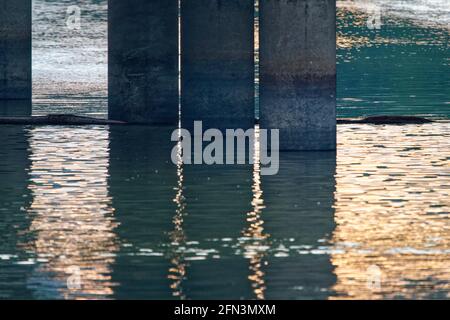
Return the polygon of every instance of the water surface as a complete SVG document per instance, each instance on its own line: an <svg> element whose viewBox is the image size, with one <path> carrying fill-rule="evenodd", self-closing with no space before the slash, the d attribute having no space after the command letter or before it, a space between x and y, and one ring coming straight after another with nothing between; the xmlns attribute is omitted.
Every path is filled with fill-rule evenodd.
<svg viewBox="0 0 450 320"><path fill-rule="evenodd" d="M339 126L339 152L293 152L281 154L280 173L275 176L260 176L258 166L176 166L170 160L171 145L159 143L171 133L169 128L92 126L88 127L44 127L1 126L0 131L4 138L0 152L1 229L0 260L0 298L126 298L165 299L229 298L236 299L417 298L447 298L450 291L450 124L389 126L351 125ZM382 287L374 292L367 285L372 265L382 272ZM78 290L68 290L67 281L73 274L74 266L79 267L82 285Z"/></svg>
<svg viewBox="0 0 450 320"><path fill-rule="evenodd" d="M427 0L395 1L375 0L369 1L358 0L354 1L338 1L337 26L338 50L337 54L338 94L338 117L357 117L383 114L398 115L415 115L427 117L450 118L450 57L449 53L450 27L450 3L446 0ZM375 12L380 12L380 29L370 29L367 24L369 17L373 16Z"/></svg>

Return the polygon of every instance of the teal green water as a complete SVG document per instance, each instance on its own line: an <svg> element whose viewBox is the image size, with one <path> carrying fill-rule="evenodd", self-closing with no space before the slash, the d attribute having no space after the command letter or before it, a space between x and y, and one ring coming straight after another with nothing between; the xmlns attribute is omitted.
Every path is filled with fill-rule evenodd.
<svg viewBox="0 0 450 320"><path fill-rule="evenodd" d="M418 26L410 21L405 19L383 16L381 29L369 29L366 25L368 15L359 11L351 11L338 9L338 60L337 75L338 117L356 117L385 114L396 115L416 115L420 116L450 118L450 29L440 26Z"/></svg>

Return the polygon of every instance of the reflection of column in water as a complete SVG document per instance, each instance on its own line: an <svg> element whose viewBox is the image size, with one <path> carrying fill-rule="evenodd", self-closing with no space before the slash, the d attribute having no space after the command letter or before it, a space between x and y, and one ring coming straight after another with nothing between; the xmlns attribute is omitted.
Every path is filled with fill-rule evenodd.
<svg viewBox="0 0 450 320"><path fill-rule="evenodd" d="M114 269L114 279L121 284L115 291L115 298L158 299L168 299L172 297L172 292L169 287L170 282L167 278L168 262L164 254L167 248L167 231L172 229L173 225L170 218L174 215L174 187L177 183L176 167L171 160L171 151L175 144L171 140L171 133L177 128L145 126L111 126L110 131L110 146L109 189L115 211L115 216L120 223L117 232L119 238L126 242L121 255L117 257Z"/></svg>
<svg viewBox="0 0 450 320"><path fill-rule="evenodd" d="M263 177L265 208L264 212L266 229L271 235L272 247L278 256L271 259L266 271L266 280L274 285L266 293L267 298L297 299L302 298L327 298L328 294L326 290L334 284L335 280L331 263L327 254L299 254L299 246L321 247L319 241L329 237L334 229L334 204L336 157L336 152L281 152L280 157L280 169L278 175Z"/></svg>
<svg viewBox="0 0 450 320"><path fill-rule="evenodd" d="M23 287L28 275L29 266L17 265L11 268L11 262L10 258L27 239L26 235L23 231L28 229L29 225L29 218L24 214L24 210L29 207L31 197L28 187L28 181L29 177L28 172L30 166L29 153L29 146L26 135L27 131L23 126L0 126L0 189L1 201L0 212L1 216L0 231L0 251L4 258L0 260L0 278L4 278L6 271L7 275L8 283L6 287L4 279L0 287L0 298L15 298L28 299L33 297ZM20 293L20 296L12 296L10 295Z"/></svg>
<svg viewBox="0 0 450 320"><path fill-rule="evenodd" d="M250 280L251 286L257 299L265 299L265 294L266 286L264 278L265 274L261 267L267 262L265 258L268 247L268 239L270 235L264 233L264 222L261 217L262 212L264 208L263 192L261 188L260 153L259 126L255 128L254 150L253 183L252 188L253 198L251 203L252 205L252 211L247 213L247 227L243 232L242 246L243 246L245 257L249 259L249 268L251 272L248 278Z"/></svg>
<svg viewBox="0 0 450 320"><path fill-rule="evenodd" d="M248 274L248 261L243 256L242 246L236 240L242 238L242 230L247 227L242 215L249 210L249 201L252 197L251 191L252 179L252 166L248 165L184 165L184 194L189 205L189 219L184 221L185 229L189 236L189 251L186 255L186 259L189 263L189 281L184 282L184 289L189 295L189 299L237 299L254 295L247 280ZM248 142L246 144L248 151Z"/></svg>
<svg viewBox="0 0 450 320"><path fill-rule="evenodd" d="M186 237L183 226L186 213L186 204L183 192L183 181L184 177L183 172L182 149L181 141L179 141L177 147L177 175L178 179L176 189L175 187L176 193L174 200L176 207L176 212L173 221L174 229L170 234L171 246L170 244L171 252L170 261L172 265L170 268L168 277L172 282L170 286L173 296L183 300L187 298L183 291L182 284L186 274L186 269L187 265L185 261L184 254L179 248L185 246L186 241Z"/></svg>
<svg viewBox="0 0 450 320"><path fill-rule="evenodd" d="M36 254L38 261L42 262L30 284L42 296L61 295L65 298L106 298L113 294L113 284L111 280L111 265L114 261L114 253L118 250L115 232L116 223L112 215L111 199L108 194L107 178L108 174L108 130L103 127L86 128L66 127L42 127L32 129L29 140L31 151L30 189L33 195L33 201L29 210L32 221L29 231L36 237L30 247ZM68 279L80 283L72 283L68 286Z"/></svg>

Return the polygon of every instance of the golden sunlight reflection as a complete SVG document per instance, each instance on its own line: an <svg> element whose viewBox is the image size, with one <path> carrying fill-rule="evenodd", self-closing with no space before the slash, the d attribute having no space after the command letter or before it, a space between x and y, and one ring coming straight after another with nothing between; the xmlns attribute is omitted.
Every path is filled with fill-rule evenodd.
<svg viewBox="0 0 450 320"><path fill-rule="evenodd" d="M252 211L248 212L246 218L247 226L243 233L242 243L245 258L249 259L249 269L251 273L248 277L253 291L255 295L256 299L265 299L266 284L264 278L265 274L262 267L267 264L266 256L266 252L269 248L268 239L270 235L264 233L264 222L261 216L264 207L263 192L261 187L260 148L259 126L255 126L254 152L253 159L254 160L253 171L253 177L252 192L253 196L252 203Z"/></svg>
<svg viewBox="0 0 450 320"><path fill-rule="evenodd" d="M340 49L346 48L346 49L363 47L367 46L371 46L373 39L370 39L366 36L357 35L342 31L340 28L337 32L337 48ZM368 17L366 13L357 10L353 11L351 16L349 17L348 7L346 10L337 10L336 14L337 16L337 21L342 24L342 28L348 28L349 26L356 27L362 27L366 24Z"/></svg>
<svg viewBox="0 0 450 320"><path fill-rule="evenodd" d="M450 286L450 219L450 123L438 125L378 126L366 126L357 128L353 126L341 126L339 135L335 216L336 228L333 235L334 246L338 248L331 256L331 261L335 268L337 282L333 289L340 298L360 299L403 298L449 298ZM379 270L379 286L372 286L373 270Z"/></svg>
<svg viewBox="0 0 450 320"><path fill-rule="evenodd" d="M61 127L57 130L50 127L38 127L30 130L31 166L29 187L34 198L28 212L32 219L30 230L34 238L28 249L34 251L37 257L40 279L35 288L37 292L56 290L55 294L67 299L109 298L113 293L114 284L111 279L111 266L115 260L115 252L119 249L114 231L116 226L107 185L109 160L108 139L108 130L103 127L91 128Z"/></svg>
<svg viewBox="0 0 450 320"><path fill-rule="evenodd" d="M352 13L364 14L372 17L378 13L381 13L381 22L385 21L390 18L395 18L401 21L407 21L412 24L423 27L439 28L443 30L450 30L448 15L449 11L448 3L444 0L410 0L406 1L402 0L337 0L336 4L338 11L346 10ZM362 23L367 23L367 19Z"/></svg>
<svg viewBox="0 0 450 320"><path fill-rule="evenodd" d="M171 281L170 287L172 291L172 295L182 300L186 299L182 286L183 281L186 275L186 269L187 265L185 259L184 254L180 247L186 246L186 236L183 228L186 205L185 198L183 193L184 183L183 185L184 176L183 172L182 147L181 136L177 146L177 179L176 194L174 200L176 207L176 211L172 221L174 228L170 234L171 246L170 259L171 265L168 277Z"/></svg>
<svg viewBox="0 0 450 320"><path fill-rule="evenodd" d="M366 47L378 47L386 45L405 45L409 44L422 45L428 45L432 44L439 45L446 45L448 42L448 30L436 27L427 30L429 34L424 34L412 36L406 33L401 35L388 33L383 33L370 29L367 24L373 14L374 5L362 6L351 5L352 1L341 1L336 13L339 26L337 29L337 49L355 49L358 51ZM394 24L398 24L399 21L390 19L386 16L382 17L383 28L389 30ZM410 21L400 20L404 23L412 23L411 19ZM361 30L365 30L365 33L361 33Z"/></svg>

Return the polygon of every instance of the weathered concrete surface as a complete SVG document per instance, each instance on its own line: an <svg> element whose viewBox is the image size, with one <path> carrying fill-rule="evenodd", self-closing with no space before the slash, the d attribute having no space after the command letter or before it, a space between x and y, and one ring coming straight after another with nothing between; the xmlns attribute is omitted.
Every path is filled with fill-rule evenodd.
<svg viewBox="0 0 450 320"><path fill-rule="evenodd" d="M32 103L31 99L8 100L1 100L0 98L0 117L20 117L31 116Z"/></svg>
<svg viewBox="0 0 450 320"><path fill-rule="evenodd" d="M6 100L31 99L31 52L31 0L0 0L0 100Z"/></svg>
<svg viewBox="0 0 450 320"><path fill-rule="evenodd" d="M181 35L182 47L182 127L191 128L194 120L203 120L203 128L251 128L254 124L254 66L253 43L254 39L253 26L254 11L253 0L183 0L181 9L182 21L182 31Z"/></svg>
<svg viewBox="0 0 450 320"><path fill-rule="evenodd" d="M169 125L176 125L178 121L178 0L172 0L109 0L109 16L108 20L109 30L109 118L113 120L118 120L136 123L143 123Z"/></svg>
<svg viewBox="0 0 450 320"><path fill-rule="evenodd" d="M335 0L265 0L260 2L260 122L262 128L280 129L280 150L334 150L336 146L336 61Z"/></svg>

